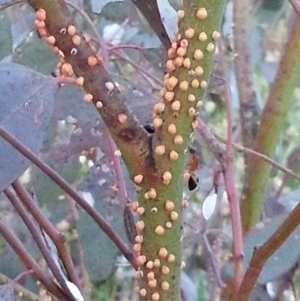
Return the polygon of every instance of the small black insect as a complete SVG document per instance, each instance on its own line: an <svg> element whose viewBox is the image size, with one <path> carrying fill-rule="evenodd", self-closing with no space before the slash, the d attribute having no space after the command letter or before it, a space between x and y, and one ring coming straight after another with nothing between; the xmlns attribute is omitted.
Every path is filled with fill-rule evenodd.
<svg viewBox="0 0 300 301"><path fill-rule="evenodd" d="M199 181L199 179L196 173L197 169L198 169L199 161L197 156L196 151L191 145L189 148L188 146L188 154L187 167L187 171L190 175L189 179L188 180L188 187L190 191L191 191L197 188Z"/></svg>
<svg viewBox="0 0 300 301"><path fill-rule="evenodd" d="M149 123L145 125L144 128L149 134L154 134L155 130L155 126L154 128L153 124Z"/></svg>
<svg viewBox="0 0 300 301"><path fill-rule="evenodd" d="M188 180L188 187L190 191L195 190L193 189L197 188L199 182L199 178L195 175L191 175Z"/></svg>

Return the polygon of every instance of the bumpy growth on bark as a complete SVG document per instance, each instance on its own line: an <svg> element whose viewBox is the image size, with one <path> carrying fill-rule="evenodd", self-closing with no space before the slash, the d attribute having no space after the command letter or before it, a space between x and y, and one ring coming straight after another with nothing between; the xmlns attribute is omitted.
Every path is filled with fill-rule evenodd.
<svg viewBox="0 0 300 301"><path fill-rule="evenodd" d="M162 100L154 106L152 114L155 132L150 134L141 126L123 100L123 95L111 80L103 65L103 58L97 56L87 37L82 33L72 18L64 2L59 0L29 0L30 3L41 17L36 21L36 27L56 54L61 55L60 66L63 74L67 76L77 75L76 83L87 91L84 100L88 103L93 103L106 124L118 148L114 155L123 158L133 181L138 187L138 202L134 202L131 207L140 217L135 226L137 234L133 239L133 250L136 254L136 262L139 267L136 276L139 280L139 285L136 289L142 300L179 301L180 272L183 267L181 243L182 234L182 208L188 204L182 203L183 177L185 165L185 154L193 135L193 131L197 124L197 112L202 105L202 100L207 86L213 63L213 57L216 47L216 41L220 35L218 31L225 2L224 0L210 1L189 0L182 4L182 9L178 11L179 30L175 33L175 38L167 52L168 58L166 65L168 72L164 78L163 87L160 93ZM127 226L129 234L135 233L131 226Z"/></svg>

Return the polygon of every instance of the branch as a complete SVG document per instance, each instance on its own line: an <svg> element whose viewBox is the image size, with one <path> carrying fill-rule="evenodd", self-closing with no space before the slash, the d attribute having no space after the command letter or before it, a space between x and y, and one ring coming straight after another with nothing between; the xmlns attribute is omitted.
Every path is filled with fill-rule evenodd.
<svg viewBox="0 0 300 301"><path fill-rule="evenodd" d="M269 157L273 157L287 112L290 108L293 93L299 79L300 59L299 53L300 47L300 18L296 18L288 40L283 50L282 57L277 73L269 94L261 119L260 126L256 137L254 150ZM260 159L252 160L251 166L249 166L247 180L248 178L247 186L241 208L242 213L243 231L245 233L249 231L260 220L264 199L264 194L266 185L269 179L271 167L267 163Z"/></svg>
<svg viewBox="0 0 300 301"><path fill-rule="evenodd" d="M234 301L247 301L263 267L266 262L274 253L286 240L298 226L300 222L299 215L300 217L300 202L297 205L286 219L272 235L263 245L259 247L254 249L252 258L249 264L249 266L243 279L241 284L240 289Z"/></svg>
<svg viewBox="0 0 300 301"><path fill-rule="evenodd" d="M139 0L131 0L134 4L139 10L148 22L150 26L154 31L158 37L165 48L166 49L167 49L171 46L171 42L169 38L165 28L162 22L160 13L158 8L157 1Z"/></svg>
<svg viewBox="0 0 300 301"><path fill-rule="evenodd" d="M235 186L234 172L233 159L233 147L232 145L233 141L232 137L233 125L232 110L231 105L230 94L227 77L227 73L225 59L223 51L223 44L219 40L218 47L220 53L221 61L222 76L226 83L224 87L226 105L227 121L227 132L226 155L226 165L224 175L224 180L230 208L230 213L233 238L234 269L234 293L237 293L239 288L243 273L243 240L242 233L241 220L240 207Z"/></svg>
<svg viewBox="0 0 300 301"><path fill-rule="evenodd" d="M0 136L13 146L34 164L38 167L56 183L60 187L70 196L74 199L74 201L90 215L98 225L103 232L107 235L118 248L125 257L132 265L133 267L137 267L134 256L128 247L106 221L91 205L87 202L63 179L52 169L26 147L16 139L7 132L4 128L0 126Z"/></svg>
<svg viewBox="0 0 300 301"><path fill-rule="evenodd" d="M40 300L38 295L35 294L25 288L19 284L14 284L14 288L15 294L19 295L17 296L22 296L22 298L26 299L29 301L38 301ZM1 273L0 273L0 284L7 284L9 283L13 281Z"/></svg>
<svg viewBox="0 0 300 301"><path fill-rule="evenodd" d="M216 134L212 132L210 128L198 117L197 121L198 121L197 129L199 132L202 138L214 156L219 162L223 170L224 169L225 153L224 149L219 142L219 141L227 145L227 140ZM300 176L295 173L289 168L287 168L279 164L267 156L256 151L242 146L232 142L232 145L235 151L242 153L245 152L252 156L257 157L263 160L275 168L283 172L286 176L291 177L299 181L300 181ZM299 147L298 151L300 150Z"/></svg>
<svg viewBox="0 0 300 301"><path fill-rule="evenodd" d="M36 10L43 8L46 12L45 26L48 34L54 37L55 41L55 45L62 53L66 62L70 63L77 77L83 77L84 81L83 86L86 92L91 95L93 104L103 119L119 150L121 151L124 161L129 168L132 177L144 171L146 174L149 169L150 163L152 156L149 146L149 137L132 112L124 100L124 95L120 93L102 64L103 59L97 56L73 19L64 0L28 0L29 4ZM75 26L77 42L79 40L79 45L73 44L73 35L68 34L68 29L70 25Z"/></svg>
<svg viewBox="0 0 300 301"><path fill-rule="evenodd" d="M153 111L153 124L156 129L153 135L152 148L157 169L152 181L141 182L141 190L139 196L139 207L146 213L141 215L141 219L137 224L137 228L142 234L143 242L140 246L141 254L138 258L143 274L140 283L142 300L157 299L164 301L175 301L179 300L180 275L182 252L182 246L180 241L182 221L182 204L183 182L182 177L185 167L185 151L189 145L191 136L197 125L197 112L201 106L206 90L213 65L213 57L215 50L215 41L220 36L218 32L222 18L225 1L221 0L209 1L190 0L182 2L184 6L178 13L179 33L168 51L168 59L166 66L169 73L164 76L164 87L161 91L162 101L155 105ZM154 281L147 280L147 274L158 257L163 266L161 270L154 269L155 273ZM165 259L170 255L170 261ZM145 260L150 263L145 265ZM169 286L172 293L168 292Z"/></svg>
<svg viewBox="0 0 300 301"><path fill-rule="evenodd" d="M65 239L63 235L59 232L56 229L43 214L37 205L23 186L18 179L13 183L13 187L20 199L23 204L31 214L34 218L36 222L40 225L40 227L44 229L54 243L57 249L60 258L65 268L70 281L74 283L78 288L82 292L80 281L75 270L70 254L65 245Z"/></svg>
<svg viewBox="0 0 300 301"><path fill-rule="evenodd" d="M33 269L33 275L36 280L41 282L49 292L56 296L61 300L66 301L70 300L61 289L39 266L23 246L20 240L14 235L10 231L0 219L0 232L3 237L8 243L16 253L23 263L25 267L29 270Z"/></svg>
<svg viewBox="0 0 300 301"><path fill-rule="evenodd" d="M213 155L219 162L219 163L223 172L225 169L226 152L224 148L221 144L216 138L215 135L208 126L204 123L200 117L198 117L197 120L197 129L201 136Z"/></svg>
<svg viewBox="0 0 300 301"><path fill-rule="evenodd" d="M11 1L11 2L0 5L0 12L5 9L10 7L14 5L20 4L26 2L23 0L13 0L15 1Z"/></svg>
<svg viewBox="0 0 300 301"><path fill-rule="evenodd" d="M73 238L75 240L76 248L76 252L78 256L80 271L80 273L82 281L82 285L84 292L83 296L86 296L88 291L88 283L89 285L88 278L88 274L85 267L84 262L84 255L81 242L78 234L76 230L74 229L73 231L75 230L75 232L73 232L75 234Z"/></svg>
<svg viewBox="0 0 300 301"><path fill-rule="evenodd" d="M162 80L161 80L157 78L149 72L141 67L140 67L138 63L136 63L132 60L120 49L112 50L114 51L112 52L118 57L124 60L133 66L146 80L150 82L149 79L151 79L157 85L154 85L151 81L151 85L156 88L157 87L159 87L159 89L162 85Z"/></svg>
<svg viewBox="0 0 300 301"><path fill-rule="evenodd" d="M299 0L289 0L290 3L293 8L297 14L300 19L300 4Z"/></svg>
<svg viewBox="0 0 300 301"><path fill-rule="evenodd" d="M50 251L47 247L42 237L41 233L36 226L33 221L30 215L26 211L19 200L13 192L11 188L6 188L3 192L11 203L26 226L27 227L40 251L48 266L64 292L67 296L69 300L74 300L73 296L69 290L64 279L59 270L54 260L51 255ZM13 186L14 188L14 183Z"/></svg>
<svg viewBox="0 0 300 301"><path fill-rule="evenodd" d="M248 148L246 148L235 143L232 143L232 144L234 148L237 152L245 152L252 156L257 157L274 167L281 171L287 175L296 179L299 181L300 181L300 176L299 176L292 171L291 169L287 168L284 167L273 160L267 156L256 151ZM214 133L213 135L220 141L225 144L227 140L221 137Z"/></svg>

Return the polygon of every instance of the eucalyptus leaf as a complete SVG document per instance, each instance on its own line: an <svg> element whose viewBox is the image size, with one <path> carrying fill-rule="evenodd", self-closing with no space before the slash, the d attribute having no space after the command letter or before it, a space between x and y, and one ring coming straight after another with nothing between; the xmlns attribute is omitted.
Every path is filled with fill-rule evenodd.
<svg viewBox="0 0 300 301"><path fill-rule="evenodd" d="M53 80L26 67L12 63L0 63L0 108L0 125L3 127L12 135L32 151L37 153L41 146L44 138L45 133L50 121L53 109L53 101L56 88ZM12 146L0 136L0 192L22 174L29 165L29 161Z"/></svg>
<svg viewBox="0 0 300 301"><path fill-rule="evenodd" d="M9 282L9 283L2 285L0 285L0 300L3 301L15 301L16 299L15 300L14 290L14 286L13 282Z"/></svg>
<svg viewBox="0 0 300 301"><path fill-rule="evenodd" d="M83 250L85 267L92 282L99 283L107 279L116 269L115 261L119 251L108 237L99 227L91 217L85 212L81 211L76 227ZM89 202L106 220L117 233L123 237L125 237L125 233L123 224L122 207L116 204L116 193L109 189L111 183L107 177L110 174L109 169L102 164L103 171L99 168L92 168L91 170L79 187L80 190L85 196L90 195ZM103 172L107 174L105 182L102 181ZM111 173L111 180L115 176ZM76 257L76 254L72 254Z"/></svg>
<svg viewBox="0 0 300 301"><path fill-rule="evenodd" d="M266 262L258 278L258 284L265 284L270 281L277 279L284 275L299 261L300 255L300 227L297 227L295 230L272 256ZM274 217L270 220L262 222L254 229L247 234L244 240L244 262L245 270L247 269L253 254L254 248L262 245L276 230L280 226L287 216L285 214ZM226 266L225 271L233 278L233 264L231 263Z"/></svg>

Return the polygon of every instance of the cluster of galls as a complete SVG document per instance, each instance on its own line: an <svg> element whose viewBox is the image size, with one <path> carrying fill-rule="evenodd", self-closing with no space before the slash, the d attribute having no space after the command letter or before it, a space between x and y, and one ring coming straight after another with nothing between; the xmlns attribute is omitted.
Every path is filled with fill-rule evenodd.
<svg viewBox="0 0 300 301"><path fill-rule="evenodd" d="M45 26L46 16L46 12L43 8L36 11L35 27L38 31L39 35L45 38L47 43L51 48L54 54L58 55L60 58L56 68L56 73L62 77L75 77L73 69L71 64L67 63L65 59L65 55L56 45L56 40L54 36L48 34ZM78 47L81 43L81 36L83 36L85 40L89 45L93 51L94 54L89 56L87 59L87 63L91 68L99 64L102 65L103 63L103 58L100 56L96 57L96 48L91 43L91 37L87 34L79 35L75 26L70 24L67 28L61 28L59 33L62 35L68 35L71 37L72 41L74 47L70 50L70 55L75 56L78 52ZM77 85L82 87L84 84L84 77L78 77L74 80ZM109 92L113 90L116 86L111 82L106 82L106 88ZM84 101L88 103L93 100L93 94L85 94ZM98 109L100 109L103 107L103 103L101 101L97 101L95 104Z"/></svg>
<svg viewBox="0 0 300 301"><path fill-rule="evenodd" d="M39 35L45 38L47 43L51 48L54 54L59 55L59 61L56 67L55 74L60 76L63 78L70 78L74 77L76 84L81 87L84 85L84 77L79 77L75 78L75 75L71 63L66 62L64 53L56 46L56 40L54 36L48 34L45 26L46 16L46 12L43 8L36 11L35 26L39 33ZM70 55L75 56L78 52L78 47L81 43L81 36L74 25L70 25L66 28L61 28L59 33L62 35L68 35L71 37L74 47L70 51ZM89 45L93 51L94 55L90 55L87 59L87 63L91 68L95 66L103 64L103 58L100 56L96 56L96 50L95 46L91 42L91 38L88 34L84 33L82 36ZM112 92L115 87L114 82L106 82L105 86L108 92ZM127 116L124 114L118 114L118 120L121 124L125 124L127 120ZM92 102L93 98L93 94L88 93L84 95L83 100L88 103ZM95 105L97 109L103 109L103 104L101 101L97 101ZM120 150L116 150L114 154L117 157L121 157L121 153ZM118 87L120 92L124 92L124 88L121 85Z"/></svg>
<svg viewBox="0 0 300 301"><path fill-rule="evenodd" d="M166 63L166 68L168 71L164 78L164 86L159 95L164 99L164 102L158 103L154 106L153 113L153 124L155 128L161 128L163 121L161 115L165 109L166 105L170 107L174 120L181 114L185 114L191 118L191 126L194 130L197 126L197 109L202 106L202 100L197 101L195 92L199 89L203 89L207 88L207 81L201 78L204 73L203 67L201 65L201 61L205 55L201 49L211 53L215 51L215 46L213 42L219 38L220 33L215 30L210 38L204 31L196 33L193 28L189 28L184 32L183 37L178 33L176 33L176 41L172 43L171 47L168 51L168 60ZM183 138L178 131L175 123L170 123L167 127L168 132L172 137L175 146L183 145ZM155 150L156 155L161 156L168 152L170 160L175 161L179 158L176 148L166 152L165 145L158 145ZM205 46L194 50L193 53L188 55L188 48L190 43L195 38ZM207 11L204 7L200 7L196 13L198 20L205 20L208 15ZM176 99L175 89L181 90L180 97L185 93L184 97L189 107L185 113L182 109L187 107L186 103L183 105L182 100ZM182 68L181 77L185 79L179 79L173 71ZM184 18L184 10L178 11L178 22ZM192 138L192 132L190 138Z"/></svg>
<svg viewBox="0 0 300 301"><path fill-rule="evenodd" d="M135 278L138 279L145 276L149 288L154 289L159 287L163 290L169 290L170 286L169 282L164 280L159 283L155 274L157 272L161 275L168 275L170 272L169 264L175 264L176 259L175 255L171 253L163 246L157 251L156 258L152 260L147 259L146 256L141 254L141 245L143 242L143 237L141 234L145 227L144 221L140 220L136 222L136 227L138 234L135 238L135 243L132 248L137 255L137 263L141 266L145 265L147 269L147 274L143 276L143 270L138 270L135 274ZM164 225L157 225L154 230L155 234L162 236L165 232L165 228L172 228L172 223L177 220L179 216L175 209L175 205L170 199L165 202L164 208L169 215L169 221ZM132 202L131 209L141 216L145 213L145 208L141 206L140 207L138 202ZM157 196L156 192L154 188L151 188L145 193L144 197L149 200L154 200ZM136 288L136 292L142 296L147 296L147 287L140 288ZM151 300L156 301L160 299L159 289L151 294ZM133 178L138 185L144 179L140 174ZM159 210L154 205L151 209L151 214L156 214ZM184 263L182 261L182 268L184 267ZM185 202L182 206L186 206ZM170 180L168 175L168 181Z"/></svg>
<svg viewBox="0 0 300 301"><path fill-rule="evenodd" d="M164 87L159 94L166 101L155 104L153 111L153 126L157 129L161 127L163 123L161 116L167 106L169 105L175 119L181 114L185 114L182 109L182 100L176 99L174 88L178 89L186 93L186 100L190 105L186 113L191 119L193 129L197 126L196 115L196 109L202 105L202 101L196 102L196 94L188 92L198 89L205 89L208 83L200 77L205 73L200 63L204 56L202 49L196 49L191 57L187 56L190 40L197 36L199 42L206 43L205 48L208 53L215 51L215 44L207 40L214 41L219 38L220 34L215 31L210 40L205 32L196 33L193 28L189 28L184 33L183 39L177 32L176 42L172 43L171 47L168 51L168 59L166 66L169 73L164 76ZM152 290L150 295L145 287L136 289L141 296L146 296L150 299L156 301L160 299L159 290L155 292L155 288L159 287L163 290L168 290L170 285L166 280L158 284L154 270L166 276L170 270L170 264L175 264L176 259L174 254L172 254L162 245L158 251L156 259L150 260L140 253L143 240L141 233L146 226L143 220L139 220L136 224L136 228L139 234L136 236L133 250L138 254L137 261L140 266L145 265L147 269L147 275L143 275L142 271L135 272L137 278L142 277L147 280L148 286ZM166 150L166 146L162 144L155 147L155 155L160 156L167 155L171 161L176 161L179 155L175 147L183 144L183 138L178 132L176 124L170 123L167 127L167 131L172 137L174 148L173 150ZM172 223L176 222L179 216L174 203L170 200L166 200L164 207L169 217L169 221L164 225L157 225L153 230L155 234L160 236L164 234L167 229L172 227ZM171 72L178 68L185 68L187 71L187 79L181 81ZM150 201L157 198L157 194L154 188L149 188L143 197ZM164 185L169 185L172 179L172 175L170 171L164 171L162 174L162 181ZM145 208L134 202L131 209L141 216L145 213ZM205 20L208 14L205 8L201 7L196 13L198 20ZM133 179L137 185L143 182L143 175L136 175ZM184 11L180 10L177 15L180 22L184 17ZM150 213L156 213L159 208L153 206ZM182 203L183 208L188 207L188 203L185 199ZM181 267L185 266L183 261Z"/></svg>
<svg viewBox="0 0 300 301"><path fill-rule="evenodd" d="M183 92L188 91L193 91L193 89L203 89L207 88L207 80L201 80L201 76L203 75L204 71L201 65L201 60L203 59L204 55L203 51L199 48L194 50L191 59L187 54L188 48L190 41L196 37L198 37L199 42L206 43L208 39L207 33L203 32L196 33L193 28L189 28L184 33L184 37L178 34L176 36L176 40L168 51L168 60L166 64L166 67L169 73L164 76L164 87L161 91L160 94L166 102L170 104L174 117L178 116L181 108L181 102L175 98L174 87L179 88L179 90ZM190 106L187 112L188 116L193 117L192 128L195 128L197 124L195 120L196 113L196 109L203 105L201 100L196 103L196 96L192 93L186 94L186 99ZM179 79L172 75L172 71L181 67L187 69L187 78L179 82ZM157 104L154 108L154 126L158 127L161 126L162 122L158 115L162 113L161 104ZM207 12L205 8L202 7L198 9L196 15L199 20L205 20L207 17ZM205 48L210 53L216 50L213 42L208 42ZM168 129L170 134L175 135L176 131L175 125L170 125ZM182 20L184 17L184 11L180 10L178 13L178 21ZM219 38L220 34L215 31L212 35L212 40L215 40ZM180 144L178 140L178 136L174 136L174 144Z"/></svg>
<svg viewBox="0 0 300 301"><path fill-rule="evenodd" d="M187 55L189 43L195 38L202 43L206 43L205 47L206 51L210 53L215 50L215 44L209 41L214 41L218 39L220 35L218 31L214 31L210 40L205 32L196 33L193 28L188 28L184 33L184 38L176 32L176 40L168 51L168 60L166 64L166 67L169 73L164 76L164 88L160 91L160 95L164 98L165 103L159 103L154 106L153 113L153 124L155 128L160 128L163 122L161 117L166 105L169 105L173 113L173 117L177 118L180 113L185 114L182 109L182 101L177 100L174 90L176 88L183 92L186 92L186 100L189 105L189 107L186 113L188 116L192 118L192 126L193 130L197 125L197 121L196 119L197 113L196 109L202 106L202 101L200 100L196 103L196 94L187 91L194 91L207 88L207 82L203 79L201 80L204 71L201 65L201 61L205 55L200 48L194 50L193 54L189 56ZM174 146L183 144L183 137L177 132L176 124L170 123L167 128L169 134L173 136ZM205 20L208 15L207 11L204 7L200 7L196 13L197 18L200 20ZM179 68L185 69L187 74L183 80L178 79L173 71ZM155 150L156 155L163 156L166 152L165 145L158 145ZM167 152L169 155L170 160L174 161L178 159L178 154L175 149ZM178 13L178 21L181 21L184 17L184 11L180 10Z"/></svg>

